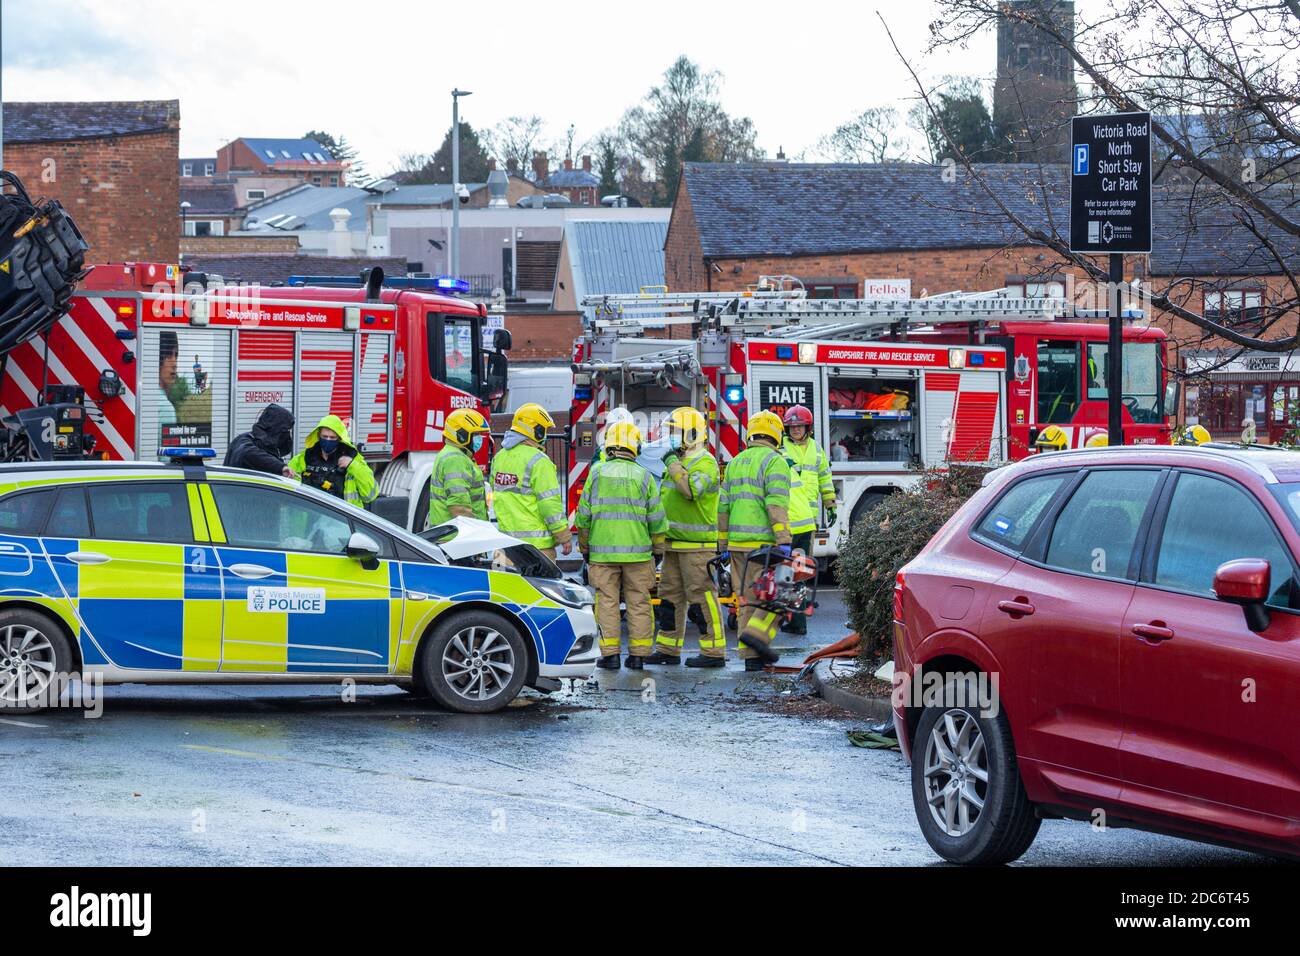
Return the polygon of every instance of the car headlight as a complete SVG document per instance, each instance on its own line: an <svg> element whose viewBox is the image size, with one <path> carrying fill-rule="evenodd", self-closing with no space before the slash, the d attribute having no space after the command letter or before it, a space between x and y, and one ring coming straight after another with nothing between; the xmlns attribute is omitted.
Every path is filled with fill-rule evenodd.
<svg viewBox="0 0 1300 956"><path fill-rule="evenodd" d="M539 578L531 577L527 579L539 592L563 605L576 608L594 605L594 598L588 588L582 585L562 578L561 579Z"/></svg>

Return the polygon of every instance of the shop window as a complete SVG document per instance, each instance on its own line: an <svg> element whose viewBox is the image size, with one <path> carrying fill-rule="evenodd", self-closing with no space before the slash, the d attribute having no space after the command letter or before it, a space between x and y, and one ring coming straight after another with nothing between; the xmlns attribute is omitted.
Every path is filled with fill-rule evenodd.
<svg viewBox="0 0 1300 956"><path fill-rule="evenodd" d="M856 375L833 372L829 378L830 456L836 462L887 463L907 463L917 454L914 421L917 382L916 378Z"/></svg>

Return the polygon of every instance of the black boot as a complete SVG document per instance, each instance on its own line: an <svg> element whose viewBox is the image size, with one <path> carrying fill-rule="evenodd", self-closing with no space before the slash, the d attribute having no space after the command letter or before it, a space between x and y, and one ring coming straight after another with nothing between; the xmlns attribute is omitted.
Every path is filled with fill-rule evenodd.
<svg viewBox="0 0 1300 956"><path fill-rule="evenodd" d="M647 658L643 657L628 655L625 660L624 663L627 668L636 670L643 669Z"/></svg>
<svg viewBox="0 0 1300 956"><path fill-rule="evenodd" d="M789 634L799 636L806 636L807 632L807 615L801 614L796 614L791 616L789 620L783 623L781 627L782 631Z"/></svg>
<svg viewBox="0 0 1300 956"><path fill-rule="evenodd" d="M721 668L725 667L725 658L719 657L712 657L701 655L697 655L686 659L685 666L693 668Z"/></svg>
<svg viewBox="0 0 1300 956"><path fill-rule="evenodd" d="M766 665L761 658L751 658L745 660L745 672L760 672L764 670Z"/></svg>
<svg viewBox="0 0 1300 956"><path fill-rule="evenodd" d="M739 641L751 650L758 654L762 663L767 664L776 663L780 655L767 644L758 639L743 633L739 636Z"/></svg>
<svg viewBox="0 0 1300 956"><path fill-rule="evenodd" d="M599 659L596 666L602 669L616 670L620 668L620 657L616 652L615 654L604 656Z"/></svg>
<svg viewBox="0 0 1300 956"><path fill-rule="evenodd" d="M676 655L671 655L657 651L643 659L644 664L655 665L679 665L682 659Z"/></svg>

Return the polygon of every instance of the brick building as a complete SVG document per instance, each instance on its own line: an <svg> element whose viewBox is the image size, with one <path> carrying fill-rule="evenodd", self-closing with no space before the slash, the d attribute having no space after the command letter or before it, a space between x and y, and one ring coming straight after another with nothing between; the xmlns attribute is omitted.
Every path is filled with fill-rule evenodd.
<svg viewBox="0 0 1300 956"><path fill-rule="evenodd" d="M963 171L921 164L691 164L685 165L665 242L665 280L672 290L742 291L766 275L792 275L816 297L858 297L869 280L908 280L913 296L1018 285L1031 293L1048 282L1072 280L1074 295L1095 308L1105 300L1092 283L1045 245L1031 243L1005 219L999 202L1023 221L1048 233L1064 234L1068 227L1068 169L1061 166L986 164L978 168L997 201ZM1262 306L1288 301L1287 280L1275 258L1260 254L1261 244L1225 204L1208 202L1183 184L1156 185L1153 255L1127 257L1126 276L1141 278L1196 313L1212 315L1252 332ZM1285 403L1300 400L1300 361L1243 351L1168 312L1152 316L1171 334L1170 367L1186 378L1186 420L1205 422L1217 436L1239 435L1242 417L1253 415L1261 437L1276 437L1288 422ZM1300 262L1300 244L1257 223L1277 249ZM1295 316L1268 331L1274 339L1295 328ZM1294 194L1278 199L1281 208L1294 208L1299 198ZM1231 356L1237 365L1218 367Z"/></svg>
<svg viewBox="0 0 1300 956"><path fill-rule="evenodd" d="M4 104L4 167L20 176L32 193L58 199L69 211L90 245L89 262L140 260L176 262L179 255L179 102L174 100L126 102L17 102Z"/></svg>

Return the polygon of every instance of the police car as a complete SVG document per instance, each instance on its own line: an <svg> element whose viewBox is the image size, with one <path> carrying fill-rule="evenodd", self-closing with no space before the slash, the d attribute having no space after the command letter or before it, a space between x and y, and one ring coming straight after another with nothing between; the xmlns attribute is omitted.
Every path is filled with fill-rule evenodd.
<svg viewBox="0 0 1300 956"><path fill-rule="evenodd" d="M0 708L39 707L67 673L101 674L105 683L356 682L397 684L431 696L446 708L474 714L499 710L526 686L556 690L559 677L589 677L598 654L591 592L564 578L538 551L482 522L462 518L417 535L296 481L239 469L205 466L198 452L185 452L167 463L79 462L0 465Z"/></svg>

